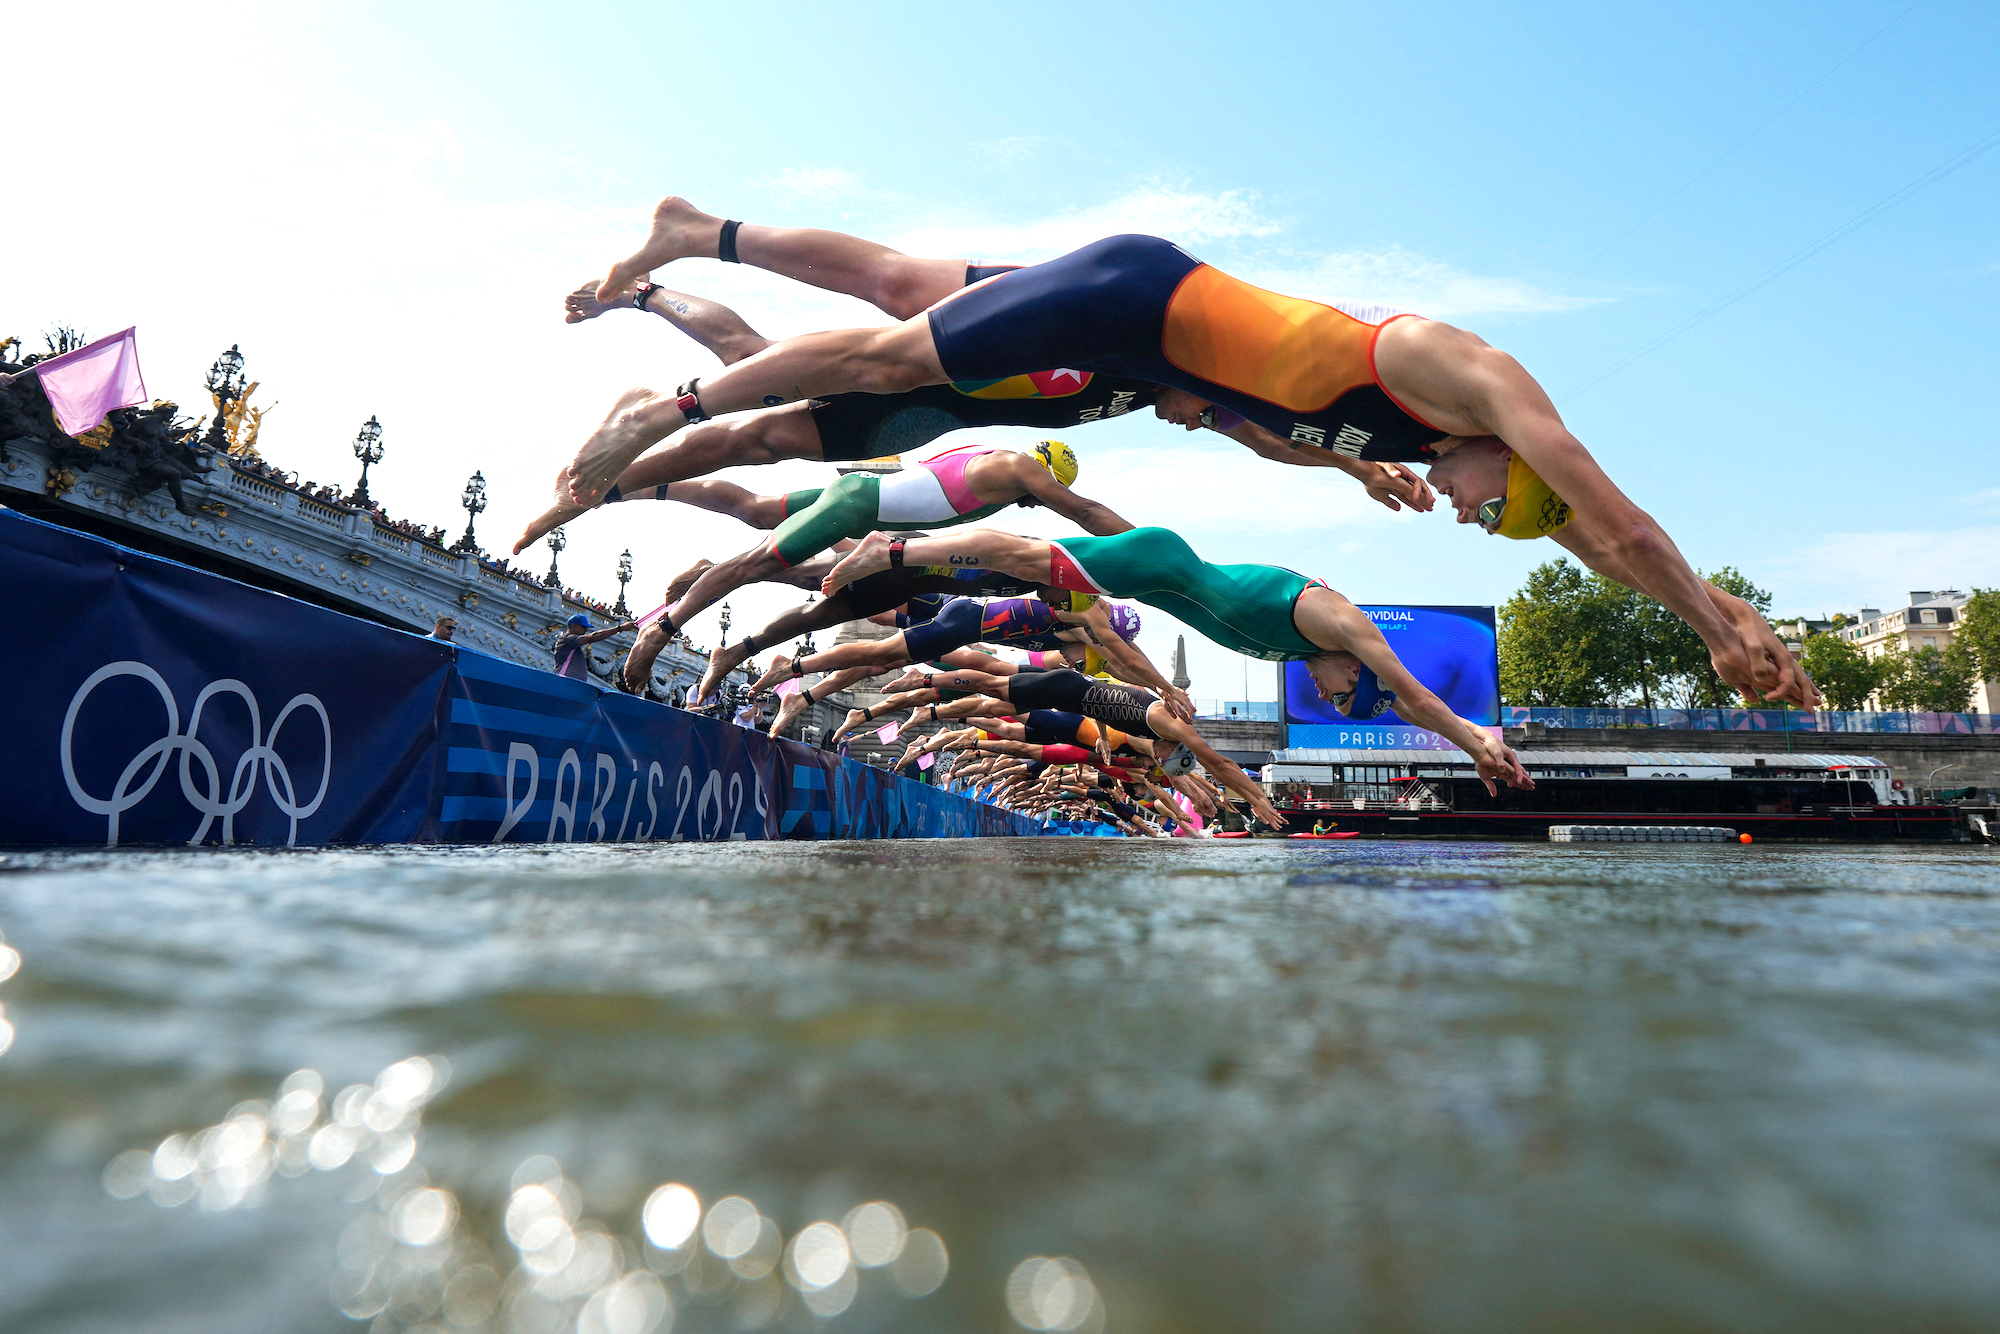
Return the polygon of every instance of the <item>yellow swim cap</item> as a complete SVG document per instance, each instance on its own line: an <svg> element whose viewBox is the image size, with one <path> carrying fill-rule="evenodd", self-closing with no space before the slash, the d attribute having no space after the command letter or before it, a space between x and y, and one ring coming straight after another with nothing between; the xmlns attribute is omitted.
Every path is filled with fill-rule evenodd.
<svg viewBox="0 0 2000 1334"><path fill-rule="evenodd" d="M1555 493L1517 453L1509 461L1506 497L1499 507L1500 512L1489 521L1486 507L1482 507L1481 520L1487 531L1512 539L1527 540L1546 536L1568 525L1573 516L1573 509Z"/></svg>
<svg viewBox="0 0 2000 1334"><path fill-rule="evenodd" d="M1078 473L1078 460L1073 450L1063 442L1050 440L1039 442L1034 448L1034 456L1064 486L1072 485Z"/></svg>
<svg viewBox="0 0 2000 1334"><path fill-rule="evenodd" d="M1067 610L1073 613L1080 613L1084 612L1097 603L1099 595L1069 590Z"/></svg>

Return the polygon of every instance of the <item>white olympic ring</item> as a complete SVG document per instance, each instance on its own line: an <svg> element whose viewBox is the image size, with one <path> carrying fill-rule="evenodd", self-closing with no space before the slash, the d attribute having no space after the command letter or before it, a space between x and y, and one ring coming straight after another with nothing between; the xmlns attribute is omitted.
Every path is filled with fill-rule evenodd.
<svg viewBox="0 0 2000 1334"><path fill-rule="evenodd" d="M72 798L87 812L108 816L107 846L118 845L120 815L143 800L159 781L175 751L180 752L179 774L183 795L204 817L188 843L199 844L219 817L222 821L222 843L233 844L233 820L254 795L261 765L264 782L279 810L291 819L287 845L295 845L299 822L313 815L326 797L330 785L332 741L329 715L317 696L301 693L289 701L274 721L268 738L262 733L260 708L250 687L236 679L211 682L196 697L185 735L180 732L179 709L161 674L141 661L112 662L93 673L74 694L64 721L61 738L61 767ZM137 676L151 683L161 697L167 713L167 735L142 749L124 768L109 798L96 798L84 790L75 773L72 750L74 726L85 700L99 684L119 676ZM324 730L323 772L319 790L310 803L299 806L289 770L274 748L278 733L292 713L303 706L317 714ZM231 693L243 699L249 711L251 744L235 763L226 801L221 799L222 783L213 755L198 737L203 710L212 696ZM198 760L206 776L206 792L196 788L192 765ZM154 764L136 790L134 782L149 760Z"/></svg>

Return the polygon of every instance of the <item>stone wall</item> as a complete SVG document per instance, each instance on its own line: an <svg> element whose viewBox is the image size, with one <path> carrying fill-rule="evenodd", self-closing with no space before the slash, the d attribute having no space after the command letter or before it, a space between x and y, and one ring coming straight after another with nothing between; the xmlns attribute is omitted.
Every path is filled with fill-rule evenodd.
<svg viewBox="0 0 2000 1334"><path fill-rule="evenodd" d="M1907 789L1972 787L2000 789L2000 736L1734 731L1698 731L1663 729L1568 729L1531 724L1524 728L1506 728L1504 734L1507 744L1526 754L1538 750L1620 750L1653 752L1782 753L1788 748L1800 753L1843 754L1875 757L1889 765Z"/></svg>

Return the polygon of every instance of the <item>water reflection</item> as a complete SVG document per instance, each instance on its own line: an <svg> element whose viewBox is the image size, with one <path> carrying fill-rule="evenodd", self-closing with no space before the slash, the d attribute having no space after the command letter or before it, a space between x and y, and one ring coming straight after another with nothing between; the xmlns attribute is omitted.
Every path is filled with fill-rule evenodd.
<svg viewBox="0 0 2000 1334"><path fill-rule="evenodd" d="M704 1209L696 1191L680 1183L664 1183L646 1196L636 1235L627 1238L582 1212L582 1192L552 1156L530 1156L513 1171L498 1229L513 1260L487 1243L452 1189L434 1183L417 1159L424 1106L450 1081L450 1065L441 1056L409 1057L323 1101L324 1081L311 1069L289 1075L271 1100L241 1102L215 1125L117 1155L103 1170L104 1189L118 1200L147 1199L169 1209L196 1200L209 1213L258 1205L273 1178L347 1172L349 1202L374 1205L341 1230L330 1292L335 1305L348 1319L373 1322L370 1334L437 1327L528 1334L665 1334L683 1308L727 1306L733 1327L758 1330L795 1311L822 1320L840 1316L856 1301L862 1270L886 1270L885 1289L912 1300L941 1288L951 1267L944 1241L932 1229L909 1227L901 1209L885 1200L853 1207L840 1222L811 1221L789 1237L745 1195L725 1196ZM1035 1309L1066 1319L1058 1299L1042 1294ZM1084 1329L1095 1289L1075 1322L1034 1328Z"/></svg>
<svg viewBox="0 0 2000 1334"><path fill-rule="evenodd" d="M18 952L4 943L4 936L0 936L0 982L4 982L15 974L20 966L21 958ZM0 1003L0 1055L4 1055L13 1045L15 1033L12 1023L6 1019L5 1005Z"/></svg>

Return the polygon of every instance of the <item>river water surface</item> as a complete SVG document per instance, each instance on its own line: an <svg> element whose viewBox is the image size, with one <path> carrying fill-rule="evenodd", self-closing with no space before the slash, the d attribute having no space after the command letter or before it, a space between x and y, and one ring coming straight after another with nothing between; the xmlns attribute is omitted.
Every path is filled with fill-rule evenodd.
<svg viewBox="0 0 2000 1334"><path fill-rule="evenodd" d="M860 844L12 854L0 861L0 1329L37 1331L685 1331L742 1329L1207 1331L1964 1330L2000 1328L2000 862L1981 848L1182 843L1047 839Z"/></svg>

